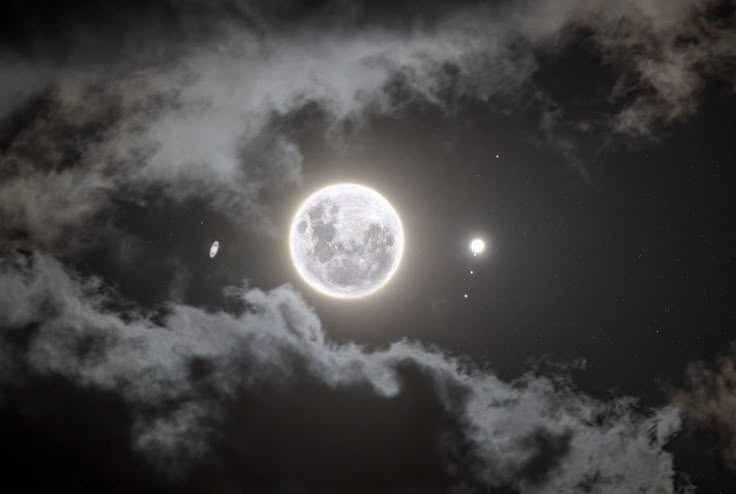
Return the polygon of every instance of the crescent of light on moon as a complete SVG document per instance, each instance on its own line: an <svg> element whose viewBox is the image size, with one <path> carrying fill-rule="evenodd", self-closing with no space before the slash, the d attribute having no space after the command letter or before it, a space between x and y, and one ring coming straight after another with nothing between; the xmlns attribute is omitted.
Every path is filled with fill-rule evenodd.
<svg viewBox="0 0 736 494"><path fill-rule="evenodd" d="M323 294L334 298L351 299L361 298L373 294L388 283L397 270L403 255L404 245L404 231L399 215L387 199L373 189L362 185L351 183L340 183L323 187L307 197L296 210L290 225L289 244L292 262L300 276L313 288ZM380 280L366 279L370 283L377 282L367 289L358 289L351 292L328 286L323 280L310 271L310 267L300 252L303 248L304 236L298 232L299 224L303 222L308 209L324 195L334 190L341 190L361 195L368 198L373 202L374 208L365 210L361 216L377 216L389 220L388 223L393 223L393 227L390 232L395 238L396 245L391 247L392 254L390 267ZM355 240L357 236L349 237L358 234L352 232L348 233L349 240ZM349 255L343 252L337 252L340 256ZM353 228L343 228L339 230L349 231ZM385 233L381 240L386 240Z"/></svg>

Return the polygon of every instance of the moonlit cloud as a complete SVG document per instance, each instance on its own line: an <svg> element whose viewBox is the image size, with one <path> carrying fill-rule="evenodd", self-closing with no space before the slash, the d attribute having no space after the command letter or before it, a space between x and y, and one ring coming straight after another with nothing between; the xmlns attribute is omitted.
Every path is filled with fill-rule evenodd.
<svg viewBox="0 0 736 494"><path fill-rule="evenodd" d="M293 290L285 286L269 292L248 288L239 292L250 309L238 315L221 312L208 312L187 305L172 305L160 323L142 315L125 316L104 308L115 298L97 280L84 280L70 273L53 259L38 256L4 261L0 275L0 323L4 348L12 344L11 334L33 325L36 329L24 352L15 353L16 365L42 375L60 375L80 385L121 393L136 415L130 430L132 445L158 466L171 472L206 453L224 409L240 394L286 385L303 371L334 391L368 386L377 399L397 399L405 389L402 369L413 368L432 384L437 401L461 424L459 432L471 446L476 460L473 473L485 486L513 486L523 493L562 492L674 492L672 457L661 448L680 424L676 411L667 408L642 414L634 401L625 397L601 402L578 392L563 377L545 377L531 373L511 383L414 342L397 342L384 349L370 351L353 344L338 344L328 340L316 315ZM193 364L206 370L192 374Z"/></svg>
<svg viewBox="0 0 736 494"><path fill-rule="evenodd" d="M0 216L7 231L25 235L42 248L59 249L59 236L77 225L88 225L114 196L159 187L173 198L204 197L229 214L269 223L260 198L264 191L300 181L302 154L288 127L272 125L278 119L311 105L323 114L326 134L339 135L342 122L365 123L371 115L391 114L415 100L444 107L448 90L487 101L500 93L517 98L548 98L529 80L538 68L537 52L563 52L576 30L589 30L602 59L621 69L612 94L599 95L610 100L612 113L594 125L625 134L647 134L661 125L684 118L697 110L697 96L706 76L731 77L726 69L734 63L733 29L708 17L709 2L695 0L628 2L537 0L485 8L460 7L423 27L350 27L351 16L321 22L319 29L279 29L268 22L268 13L245 2L226 3L259 20L253 25L219 19L216 13L223 3L207 4L205 19L221 27L217 34L203 40L161 40L163 48L170 46L170 57L140 57L131 40L117 41L123 57L119 63L106 62L104 71L90 63L102 48L89 55L75 45L72 59L62 66L52 59L25 59L17 55L0 57L0 121L29 101L43 101L42 111L29 107L23 122L15 123L0 159L6 177L0 189ZM556 105L555 122L565 121L565 109ZM65 203L71 195L78 198L73 208ZM34 202L43 196L43 208Z"/></svg>

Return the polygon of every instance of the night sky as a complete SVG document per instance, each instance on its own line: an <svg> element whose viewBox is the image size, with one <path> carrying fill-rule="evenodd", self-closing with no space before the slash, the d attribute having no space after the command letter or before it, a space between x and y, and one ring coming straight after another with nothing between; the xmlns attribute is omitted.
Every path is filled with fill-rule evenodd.
<svg viewBox="0 0 736 494"><path fill-rule="evenodd" d="M650 493L679 494L736 492L736 66L736 5L716 0L501 0L488 2L168 0L46 2L10 0L0 8L0 488L9 493L477 493ZM338 299L319 293L298 275L289 252L289 224L302 201L319 187L341 182L360 183L382 193L402 218L406 243L398 270L384 287L363 299ZM487 251L474 257L468 243L477 236L487 241Z"/></svg>

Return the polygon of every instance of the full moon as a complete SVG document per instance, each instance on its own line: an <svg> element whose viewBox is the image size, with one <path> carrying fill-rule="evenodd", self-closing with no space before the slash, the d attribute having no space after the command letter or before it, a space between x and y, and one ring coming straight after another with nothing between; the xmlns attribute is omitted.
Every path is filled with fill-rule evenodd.
<svg viewBox="0 0 736 494"><path fill-rule="evenodd" d="M289 241L291 256L298 273L310 286L327 295L342 298L358 298L375 292L387 283L397 269L401 259L404 243L404 235L400 218L390 203L376 191L364 186L348 183L332 185L321 189L307 198L298 209L291 224Z"/></svg>

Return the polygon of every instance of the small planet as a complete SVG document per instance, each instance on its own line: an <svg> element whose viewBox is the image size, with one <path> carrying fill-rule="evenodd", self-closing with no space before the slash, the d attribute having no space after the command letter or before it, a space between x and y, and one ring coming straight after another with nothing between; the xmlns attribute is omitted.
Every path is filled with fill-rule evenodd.
<svg viewBox="0 0 736 494"><path fill-rule="evenodd" d="M209 253L209 258L214 258L217 254L219 250L219 242L215 241L211 246Z"/></svg>
<svg viewBox="0 0 736 494"><path fill-rule="evenodd" d="M358 298L374 293L386 284L398 268L402 256L404 244L404 232L399 216L390 203L380 194L371 188L356 184L344 183L325 187L312 194L299 206L291 224L289 241L291 256L298 273L313 288L326 295L341 298Z"/></svg>
<svg viewBox="0 0 736 494"><path fill-rule="evenodd" d="M474 256L482 253L485 251L486 245L484 240L480 238L476 238L471 241L470 245L470 249Z"/></svg>

